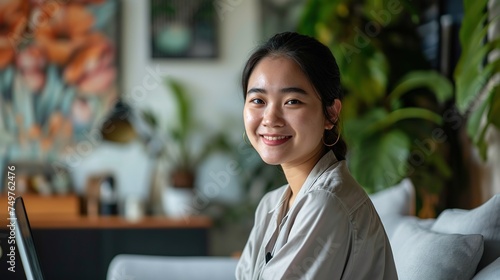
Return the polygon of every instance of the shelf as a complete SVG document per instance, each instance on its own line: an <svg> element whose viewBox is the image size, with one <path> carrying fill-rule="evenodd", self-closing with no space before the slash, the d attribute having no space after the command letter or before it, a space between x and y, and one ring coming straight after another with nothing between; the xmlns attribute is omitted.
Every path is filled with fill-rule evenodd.
<svg viewBox="0 0 500 280"><path fill-rule="evenodd" d="M23 194L22 196L26 208L30 216L33 215L75 216L79 215L80 209L80 202L78 196L74 195L45 196L33 194ZM8 196L3 193L0 197L0 215L7 215L8 207Z"/></svg>
<svg viewBox="0 0 500 280"><path fill-rule="evenodd" d="M23 195L26 209L28 213L28 218L32 229L164 229L187 228L210 228L213 223L211 218L204 216L192 216L177 218L173 218L165 216L146 216L137 220L128 220L120 216L81 216L79 210L80 208L79 199L76 195L58 196ZM0 195L0 219L2 228L9 223L8 217L8 197L5 195Z"/></svg>
<svg viewBox="0 0 500 280"><path fill-rule="evenodd" d="M37 215L29 215L30 226L34 229L164 229L187 228L210 228L213 224L211 219L209 217L199 216L193 216L184 218L156 217L144 217L135 221L128 220L122 217L116 216L102 216L98 217L76 216L58 216L54 217ZM5 214L3 218L7 218Z"/></svg>

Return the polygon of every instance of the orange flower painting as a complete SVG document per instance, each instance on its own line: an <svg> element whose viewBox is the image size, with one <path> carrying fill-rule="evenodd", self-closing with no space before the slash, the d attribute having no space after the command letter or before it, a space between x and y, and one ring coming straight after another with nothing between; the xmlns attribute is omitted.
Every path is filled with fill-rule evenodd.
<svg viewBox="0 0 500 280"><path fill-rule="evenodd" d="M4 68L14 60L15 52L15 43L12 38L18 38L25 28L27 23L28 13L28 5L27 1L5 0L0 1L0 68Z"/></svg>
<svg viewBox="0 0 500 280"><path fill-rule="evenodd" d="M115 102L108 102L117 98L117 50L118 0L0 0L0 161L27 160L47 161L56 159L88 135L102 122Z"/></svg>

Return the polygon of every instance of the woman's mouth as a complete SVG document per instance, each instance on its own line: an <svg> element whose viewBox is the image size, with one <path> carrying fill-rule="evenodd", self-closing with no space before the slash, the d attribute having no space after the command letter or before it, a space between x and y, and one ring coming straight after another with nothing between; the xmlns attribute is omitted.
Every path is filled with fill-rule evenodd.
<svg viewBox="0 0 500 280"><path fill-rule="evenodd" d="M261 136L263 140L264 144L272 146L279 145L280 145L286 142L290 139L291 139L291 136L273 135L261 135Z"/></svg>

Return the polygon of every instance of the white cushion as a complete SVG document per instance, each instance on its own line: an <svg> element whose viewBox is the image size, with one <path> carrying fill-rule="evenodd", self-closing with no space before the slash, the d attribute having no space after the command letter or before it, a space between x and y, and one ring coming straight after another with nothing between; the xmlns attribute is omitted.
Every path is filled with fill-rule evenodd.
<svg viewBox="0 0 500 280"><path fill-rule="evenodd" d="M370 198L380 218L388 236L390 239L399 224L404 220L406 216L415 216L415 191L412 183L410 179L406 178L396 185L392 187L370 195Z"/></svg>
<svg viewBox="0 0 500 280"><path fill-rule="evenodd" d="M437 232L446 233L471 234L481 234L484 238L484 252L481 260L478 266L478 271L500 257L500 194L497 194L482 205L472 210L454 209L449 209L445 210L440 214L430 229Z"/></svg>
<svg viewBox="0 0 500 280"><path fill-rule="evenodd" d="M500 277L500 258L497 258L496 260L484 268L477 274L476 274L472 280L484 280L499 279Z"/></svg>
<svg viewBox="0 0 500 280"><path fill-rule="evenodd" d="M396 266L400 280L412 280L431 279L450 280L471 279L475 272L478 263L483 252L483 237L479 234L466 235L456 234L446 234L438 233L419 227L416 222L406 222L397 227L391 242Z"/></svg>
<svg viewBox="0 0 500 280"><path fill-rule="evenodd" d="M235 275L235 271L238 260L234 258L226 257L182 257L160 256L126 255L115 255L108 268L107 276L107 280L124 279L157 280L161 279L164 280L172 279L179 280L195 280L216 279L225 280L234 279Z"/></svg>

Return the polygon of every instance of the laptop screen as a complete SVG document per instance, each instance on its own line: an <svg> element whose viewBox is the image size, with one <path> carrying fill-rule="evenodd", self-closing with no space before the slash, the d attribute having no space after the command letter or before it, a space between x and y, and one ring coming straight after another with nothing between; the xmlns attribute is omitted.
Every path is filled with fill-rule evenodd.
<svg viewBox="0 0 500 280"><path fill-rule="evenodd" d="M16 227L16 241L19 254L20 254L25 274L28 280L39 280L43 279L43 277L36 251L28 218L25 206L22 197L17 197L15 201L15 211L16 221L15 219Z"/></svg>

